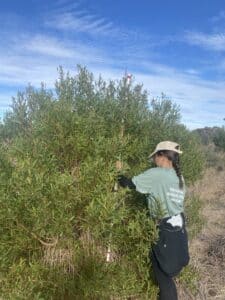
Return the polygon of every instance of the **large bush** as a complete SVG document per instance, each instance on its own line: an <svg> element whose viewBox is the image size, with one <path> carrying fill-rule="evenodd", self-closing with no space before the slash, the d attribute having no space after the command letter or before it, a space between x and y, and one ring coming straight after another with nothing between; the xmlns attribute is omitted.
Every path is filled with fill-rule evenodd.
<svg viewBox="0 0 225 300"><path fill-rule="evenodd" d="M155 299L157 290L151 279L151 267L148 260L148 252L151 245L156 240L157 234L154 222L148 218L146 208L140 195L121 189L114 191L114 186L116 179L115 161L120 158L124 164L124 172L131 176L149 167L148 155L160 140L174 140L180 143L184 151L182 159L184 174L187 182L193 182L202 171L202 159L197 142L192 135L180 122L179 108L164 96L148 104L148 95L141 85L127 82L126 77L119 81L105 82L100 76L96 81L92 74L84 68L79 67L77 75L73 77L60 70L55 90L50 92L42 85L39 91L30 86L13 99L12 110L7 114L1 127L0 172L0 230L1 234L0 245L0 296L4 299L108 299L130 295L136 295L143 299ZM110 249L112 255L106 256Z"/></svg>

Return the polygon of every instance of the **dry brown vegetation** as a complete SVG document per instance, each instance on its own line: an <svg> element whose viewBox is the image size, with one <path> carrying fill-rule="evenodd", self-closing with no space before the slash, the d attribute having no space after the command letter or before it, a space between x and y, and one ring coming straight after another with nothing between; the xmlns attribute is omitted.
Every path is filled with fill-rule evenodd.
<svg viewBox="0 0 225 300"><path fill-rule="evenodd" d="M197 271L199 277L196 287L196 291L195 296L182 287L179 287L179 299L184 300L188 300L192 299L199 300L208 300L212 299L223 300L225 299L225 223L225 158L224 154L218 153L217 158L221 163L219 167L217 163L214 167L208 167L203 176L191 189L191 193L198 194L203 204L202 216L205 220L205 224L202 230L190 243L191 264Z"/></svg>

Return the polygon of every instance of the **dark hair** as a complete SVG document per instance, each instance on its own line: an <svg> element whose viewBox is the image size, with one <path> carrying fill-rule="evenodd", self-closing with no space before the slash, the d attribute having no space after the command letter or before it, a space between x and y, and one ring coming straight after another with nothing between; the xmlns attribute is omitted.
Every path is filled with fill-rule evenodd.
<svg viewBox="0 0 225 300"><path fill-rule="evenodd" d="M179 185L180 189L183 189L184 185L184 182L183 177L181 172L180 161L179 154L174 151L168 150L161 150L156 153L156 155L164 156L168 158L172 163L172 165L179 179Z"/></svg>

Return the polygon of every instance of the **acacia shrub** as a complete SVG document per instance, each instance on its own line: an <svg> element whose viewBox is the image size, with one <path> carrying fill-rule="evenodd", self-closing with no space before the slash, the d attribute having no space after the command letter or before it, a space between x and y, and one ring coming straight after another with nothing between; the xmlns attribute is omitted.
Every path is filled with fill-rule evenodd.
<svg viewBox="0 0 225 300"><path fill-rule="evenodd" d="M112 296L120 296L135 295L141 299L155 299L157 290L149 274L148 250L157 237L156 226L148 216L145 205L138 205L141 196L122 189L113 191L117 175L115 168L115 161L120 158L124 164L124 172L131 176L149 167L148 155L161 139L173 139L179 142L184 150L184 176L193 180L198 176L201 170L201 158L197 144L190 133L180 122L179 109L167 99L155 100L153 105L148 105L148 94L140 84L128 84L126 78L119 81L106 82L100 77L96 80L86 68L79 67L77 75L73 77L60 70L55 92L48 92L43 85L39 91L29 87L13 100L12 110L6 117L1 129L0 135L2 143L0 154L1 165L0 218L1 238L0 247L2 255L0 259L1 270L0 295L5 299L108 299ZM113 261L109 263L105 260L108 249L112 252ZM189 160L198 167L194 170L187 164Z"/></svg>

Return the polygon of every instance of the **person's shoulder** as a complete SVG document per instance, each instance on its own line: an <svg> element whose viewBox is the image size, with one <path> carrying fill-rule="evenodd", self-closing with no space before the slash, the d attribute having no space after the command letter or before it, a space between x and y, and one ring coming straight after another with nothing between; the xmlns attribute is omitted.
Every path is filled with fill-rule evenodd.
<svg viewBox="0 0 225 300"><path fill-rule="evenodd" d="M156 167L152 167L154 168L150 168L144 171L137 176L134 176L134 178L139 177L137 178L148 179L150 180L151 179L157 178L162 176L162 171L160 169L162 168Z"/></svg>
<svg viewBox="0 0 225 300"><path fill-rule="evenodd" d="M149 169L149 175L152 176L159 178L171 176L171 172L173 175L174 171L173 169L169 169L160 167L157 167Z"/></svg>
<svg viewBox="0 0 225 300"><path fill-rule="evenodd" d="M148 169L143 173L146 175L156 175L161 173L160 169L159 171L160 168L158 167L155 167Z"/></svg>
<svg viewBox="0 0 225 300"><path fill-rule="evenodd" d="M162 172L162 168L158 167L152 167L154 168L150 168L149 171L152 173L157 174Z"/></svg>

